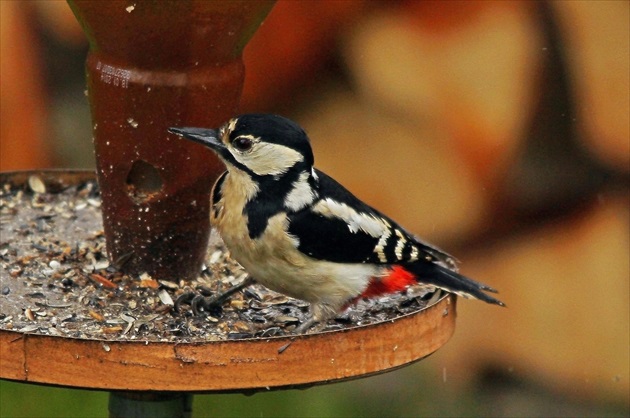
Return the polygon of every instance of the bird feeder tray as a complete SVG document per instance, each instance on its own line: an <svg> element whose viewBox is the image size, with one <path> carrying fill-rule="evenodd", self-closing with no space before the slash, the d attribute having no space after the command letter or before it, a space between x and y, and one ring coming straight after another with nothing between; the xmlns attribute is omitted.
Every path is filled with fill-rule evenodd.
<svg viewBox="0 0 630 418"><path fill-rule="evenodd" d="M0 225L2 229L0 244L0 302L0 377L7 380L114 391L238 392L300 387L346 380L389 371L422 359L444 345L454 332L456 312L455 295L428 292L425 297L405 298L406 310L389 309L394 313L381 314L374 311L376 305L364 305L371 320L354 321L358 316L347 315L344 323L334 322L322 331L299 335L291 333L291 326L270 327L282 330L275 335L265 331L265 318L256 327L245 321L224 324L224 335L200 328L199 323L211 330L220 328L224 317L243 315L239 298L222 313L213 313L207 318L194 318L187 312L174 312L171 301L183 291L184 281L158 281L146 276L134 277L117 275L115 266L89 252L89 247L102 245L102 222L94 173L87 171L30 171L0 174ZM214 267L213 283L235 279L219 276L232 268L218 265L216 248L211 242L207 263ZM299 304L282 303L259 310L273 316L276 309L288 316L306 308ZM20 200L42 211L29 219L19 218L26 209L18 206ZM80 203L70 202L63 191L71 188L81 195ZM84 266L70 265L72 257L84 257ZM120 316L135 319L125 322L111 312L120 312ZM272 297L263 289L258 289L263 298ZM257 332L234 332L253 329Z"/></svg>

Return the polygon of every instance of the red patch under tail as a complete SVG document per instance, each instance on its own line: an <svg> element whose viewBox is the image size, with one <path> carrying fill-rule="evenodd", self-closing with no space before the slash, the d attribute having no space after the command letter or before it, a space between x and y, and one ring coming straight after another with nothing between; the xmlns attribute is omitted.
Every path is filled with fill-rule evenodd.
<svg viewBox="0 0 630 418"><path fill-rule="evenodd" d="M404 290L409 286L417 283L416 276L412 273L400 266L394 266L390 271L388 275L379 279L377 278L371 281L367 288L360 296L362 298L367 298L396 292Z"/></svg>

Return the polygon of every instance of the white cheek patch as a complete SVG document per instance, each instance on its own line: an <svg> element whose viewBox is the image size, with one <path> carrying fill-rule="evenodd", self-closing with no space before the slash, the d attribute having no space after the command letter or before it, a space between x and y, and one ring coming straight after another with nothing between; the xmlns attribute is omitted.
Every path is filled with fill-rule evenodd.
<svg viewBox="0 0 630 418"><path fill-rule="evenodd" d="M380 219L368 214L360 213L356 211L346 204L337 202L331 199L326 199L317 203L314 208L314 211L330 218L335 217L341 219L348 224L349 230L354 233L360 230L375 238L380 238L384 235L389 235L389 225L387 221Z"/></svg>
<svg viewBox="0 0 630 418"><path fill-rule="evenodd" d="M260 142L255 144L251 151L244 153L240 153L234 150L230 150L236 160L256 174L261 176L266 175L281 175L285 173L297 163L303 161L303 155L292 148L277 144Z"/></svg>

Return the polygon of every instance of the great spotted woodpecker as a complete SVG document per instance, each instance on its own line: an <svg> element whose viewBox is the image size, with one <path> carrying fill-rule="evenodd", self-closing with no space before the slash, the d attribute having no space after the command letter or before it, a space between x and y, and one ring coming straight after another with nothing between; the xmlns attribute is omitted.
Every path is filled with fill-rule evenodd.
<svg viewBox="0 0 630 418"><path fill-rule="evenodd" d="M220 234L232 257L241 264L253 279L245 281L239 289L255 281L273 290L311 303L311 317L297 329L304 332L314 324L331 318L345 306L358 298L404 290L407 286L421 282L466 297L504 306L502 302L485 293L497 290L458 274L454 257L410 234L395 222L360 200L329 176L313 167L314 159L308 136L299 125L283 117L264 114L248 114L233 118L218 130L197 128L169 128L170 132L199 143L213 150L225 164L227 169L217 180L212 193L211 222ZM193 310L225 300L223 296L210 298L197 297L193 301Z"/></svg>

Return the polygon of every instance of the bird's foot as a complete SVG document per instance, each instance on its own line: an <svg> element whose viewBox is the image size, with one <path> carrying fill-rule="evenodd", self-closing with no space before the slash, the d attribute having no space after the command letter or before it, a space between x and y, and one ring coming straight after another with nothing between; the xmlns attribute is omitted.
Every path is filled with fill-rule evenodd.
<svg viewBox="0 0 630 418"><path fill-rule="evenodd" d="M336 315L337 309L326 304L321 303L319 304L311 304L308 318L293 331L298 334L303 334L308 332L313 333L322 331L325 327L328 320Z"/></svg>
<svg viewBox="0 0 630 418"><path fill-rule="evenodd" d="M295 328L294 332L297 334L303 334L310 330L318 321L316 321L312 316Z"/></svg>
<svg viewBox="0 0 630 418"><path fill-rule="evenodd" d="M174 304L175 311L181 312L181 306L186 304L190 305L193 315L198 316L211 312L219 310L225 301L227 301L231 296L254 283L254 279L248 276L240 283L227 290L227 291L210 296L207 290L201 289L197 292L192 291L186 292L177 298Z"/></svg>
<svg viewBox="0 0 630 418"><path fill-rule="evenodd" d="M180 312L182 311L182 305L190 305L193 316L199 316L211 312L219 310L222 304L218 299L216 295L208 297L204 295L202 291L190 291L184 293L177 298L174 303L175 311Z"/></svg>

